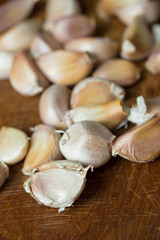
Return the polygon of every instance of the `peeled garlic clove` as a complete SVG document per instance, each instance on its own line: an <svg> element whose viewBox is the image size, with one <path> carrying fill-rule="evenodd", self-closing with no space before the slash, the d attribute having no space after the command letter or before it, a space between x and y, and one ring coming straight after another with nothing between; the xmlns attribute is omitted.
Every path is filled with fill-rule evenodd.
<svg viewBox="0 0 160 240"><path fill-rule="evenodd" d="M109 60L105 62L97 68L93 74L93 77L103 78L114 82L122 86L129 86L137 82L140 78L140 69L134 64L126 60L120 59L112 59L114 60Z"/></svg>
<svg viewBox="0 0 160 240"><path fill-rule="evenodd" d="M152 27L152 33L154 41L155 44L160 42L160 24L153 24Z"/></svg>
<svg viewBox="0 0 160 240"><path fill-rule="evenodd" d="M69 108L69 100L70 94L69 96L69 91L66 86L56 85L52 85L46 89L43 93L40 98L39 105L39 111L40 117L42 121L43 122L48 125L54 126L54 127L62 129L66 128L66 125L61 122L63 117L65 113Z"/></svg>
<svg viewBox="0 0 160 240"><path fill-rule="evenodd" d="M36 59L36 62L39 67L42 71L47 77L50 81L58 84L67 85L72 85L83 79L85 77L90 73L93 67L94 63L94 59L91 58L89 54L64 50L57 50L44 55Z"/></svg>
<svg viewBox="0 0 160 240"><path fill-rule="evenodd" d="M158 43L157 43L151 52L150 55L145 64L146 69L150 72L155 75L158 74L160 74L160 42Z"/></svg>
<svg viewBox="0 0 160 240"><path fill-rule="evenodd" d="M15 55L15 53L11 53L2 51L0 51L0 80L8 79L9 77L13 62Z"/></svg>
<svg viewBox="0 0 160 240"><path fill-rule="evenodd" d="M25 156L27 152L28 148L28 138L26 134L22 131L15 128L9 127L2 127L0 130L0 162L3 162L7 164L8 165L12 165L17 163L21 161Z"/></svg>
<svg viewBox="0 0 160 240"><path fill-rule="evenodd" d="M32 57L36 58L42 55L52 51L52 50L56 50L61 48L61 45L51 36L47 33L39 33L33 40L30 47L30 50Z"/></svg>
<svg viewBox="0 0 160 240"><path fill-rule="evenodd" d="M73 161L77 161L81 163L85 166L92 165L97 168L103 165L110 160L111 156L111 144L113 140L115 137L109 130L102 125L98 123L87 121L84 121L76 123L69 128L67 130L63 135L60 141L60 147L61 151L66 159L69 159Z"/></svg>
<svg viewBox="0 0 160 240"><path fill-rule="evenodd" d="M0 14L1 18L0 25L0 32L4 31L9 28L21 21L29 15L33 8L35 4L38 0L12 0L14 1L9 1L3 4L0 8Z"/></svg>
<svg viewBox="0 0 160 240"><path fill-rule="evenodd" d="M81 106L89 104L98 104L105 103L118 98L119 99L123 99L125 95L125 92L123 88L122 88L118 85L110 81L97 78L89 77L85 79L76 84L72 91L70 103L71 104L71 108L75 108Z"/></svg>
<svg viewBox="0 0 160 240"><path fill-rule="evenodd" d="M117 41L112 40L106 37L87 37L85 38L80 38L72 40L66 43L64 47L68 50L83 52L88 52L94 56L96 60L97 63L101 63L108 59L116 57L118 54L119 45Z"/></svg>
<svg viewBox="0 0 160 240"><path fill-rule="evenodd" d="M9 169L7 165L5 163L1 162L0 163L0 189L4 183L9 176Z"/></svg>
<svg viewBox="0 0 160 240"><path fill-rule="evenodd" d="M151 114L155 114L160 113L160 96L157 97L148 99L147 101L146 99L147 111L150 115Z"/></svg>
<svg viewBox="0 0 160 240"><path fill-rule="evenodd" d="M54 128L44 125L38 125L34 128L34 132L31 137L31 142L30 146L29 151L25 159L24 165L22 171L25 175L30 175L34 169L38 167L42 164L50 160L53 160L62 159L63 157L60 151L59 146L59 141L61 137L59 133L58 134Z"/></svg>
<svg viewBox="0 0 160 240"><path fill-rule="evenodd" d="M47 2L46 11L45 16L46 14L46 22L52 22L65 16L68 16L77 14L81 12L81 8L79 2L76 0L67 0L63 1L55 0L48 0Z"/></svg>
<svg viewBox="0 0 160 240"><path fill-rule="evenodd" d="M36 20L26 20L24 21L19 23L0 35L0 50L5 51L13 52L28 48L30 45L38 30L39 25L40 23Z"/></svg>
<svg viewBox="0 0 160 240"><path fill-rule="evenodd" d="M49 83L37 67L27 51L24 51L20 52L15 56L13 64L10 75L10 82L13 88L18 92L23 95L28 96L33 96L43 91L49 84Z"/></svg>
<svg viewBox="0 0 160 240"><path fill-rule="evenodd" d="M113 156L119 155L126 159L130 160L130 161L142 163L154 161L160 154L160 143L159 139L160 135L160 114L157 114L149 120L143 124L132 129L123 134L114 141L112 148L112 152Z"/></svg>
<svg viewBox="0 0 160 240"><path fill-rule="evenodd" d="M82 15L76 15L64 17L59 19L52 23L50 27L50 31L57 40L61 43L65 43L73 39L77 38L84 37L92 35L96 27L96 25L95 20L90 18L86 16L81 14Z"/></svg>
<svg viewBox="0 0 160 240"><path fill-rule="evenodd" d="M143 17L139 16L135 18L134 18L133 22L127 27L124 33L122 38L121 55L124 58L132 61L136 61L144 59L148 54L151 49L152 45L152 37L148 27Z"/></svg>
<svg viewBox="0 0 160 240"><path fill-rule="evenodd" d="M98 122L102 124L111 130L115 129L121 122L125 120L128 114L128 108L119 100L115 100L110 102L101 104L90 104L82 106L66 112L63 119L64 123L68 126L70 126L75 123L81 121L91 121Z"/></svg>
<svg viewBox="0 0 160 240"><path fill-rule="evenodd" d="M123 23L128 25L131 24L135 17L139 16L139 15L143 16L145 20L148 24L152 24L158 20L160 16L160 2L158 1L146 1L142 2L137 2L134 4L126 5L115 10L115 14Z"/></svg>
<svg viewBox="0 0 160 240"><path fill-rule="evenodd" d="M38 172L36 172L29 177L24 184L25 191L31 195L37 202L46 206L54 208L59 208L59 212L63 211L66 207L70 207L73 203L80 195L84 189L86 182L86 174L90 167L85 168L79 163L69 161L65 160L59 160L61 161L56 161L42 165Z"/></svg>

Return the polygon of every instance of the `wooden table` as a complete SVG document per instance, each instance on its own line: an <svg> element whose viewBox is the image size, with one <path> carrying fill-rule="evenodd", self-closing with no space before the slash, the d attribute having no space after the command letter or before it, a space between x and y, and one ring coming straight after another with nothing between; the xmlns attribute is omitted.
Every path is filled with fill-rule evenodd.
<svg viewBox="0 0 160 240"><path fill-rule="evenodd" d="M60 213L55 209L50 208L40 205L25 192L22 185L26 178L21 172L23 163L20 163L10 168L10 176L0 193L0 240L34 240L38 239L43 240L123 240L160 240L160 161L159 159L152 163L144 164L133 163L118 157L112 159L109 163L102 167L87 175L87 184L85 190L79 198L74 204L74 207L68 208L64 211ZM0 126L13 126L24 130L29 134L29 127L40 123L38 112L38 107L39 96L28 98L20 95L13 90L8 81L0 81ZM137 64L142 67L143 77L141 81L136 85L126 89L126 99L129 104L133 103L138 95L142 95L146 98L160 95L160 76L153 76L144 69L144 62ZM98 29L97 33L105 36L109 36L120 41L120 37L124 27L118 20L114 19L108 25L98 19ZM82 3L84 11L95 16L94 9L96 1L90 0L84 1ZM40 5L38 10L44 7Z"/></svg>

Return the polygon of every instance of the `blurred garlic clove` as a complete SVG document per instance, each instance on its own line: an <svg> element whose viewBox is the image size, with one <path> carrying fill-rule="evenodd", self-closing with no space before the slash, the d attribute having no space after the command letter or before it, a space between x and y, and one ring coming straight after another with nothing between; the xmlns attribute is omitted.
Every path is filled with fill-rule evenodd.
<svg viewBox="0 0 160 240"><path fill-rule="evenodd" d="M105 62L96 69L93 74L93 77L96 77L106 79L110 81L112 81L122 86L129 86L139 81L140 77L140 69L134 64L126 60L120 59L112 59L114 60L109 60Z"/></svg>
<svg viewBox="0 0 160 240"><path fill-rule="evenodd" d="M61 137L59 133L58 134L54 128L44 125L38 125L34 128L34 132L31 137L31 142L29 150L27 155L25 159L24 165L22 170L23 174L28 175L30 175L34 169L38 167L42 164L48 161L53 160L62 159L63 157L60 151L59 145L59 141Z"/></svg>
<svg viewBox="0 0 160 240"><path fill-rule="evenodd" d="M160 143L159 139L160 135L160 114L157 114L149 120L143 124L132 129L123 134L114 141L112 148L112 152L113 156L119 155L128 160L135 162L144 163L154 161L160 154Z"/></svg>
<svg viewBox="0 0 160 240"><path fill-rule="evenodd" d="M151 98L147 100L146 99L147 113L151 114L155 114L160 113L160 96L152 98Z"/></svg>
<svg viewBox="0 0 160 240"><path fill-rule="evenodd" d="M10 75L10 73L13 63L14 58L16 53L12 53L3 51L0 51L0 80L8 79Z"/></svg>
<svg viewBox="0 0 160 240"><path fill-rule="evenodd" d="M38 0L11 0L13 1L8 1L2 5L1 4L0 11L1 20L0 23L0 32L4 31L9 28L26 18L31 12L35 4Z"/></svg>
<svg viewBox="0 0 160 240"><path fill-rule="evenodd" d="M66 125L61 122L63 117L65 113L69 108L69 101L70 95L68 90L66 86L56 85L52 85L46 89L43 93L40 98L39 105L39 111L40 117L42 121L43 122L48 125L54 126L54 127L62 129L66 128Z"/></svg>
<svg viewBox="0 0 160 240"><path fill-rule="evenodd" d="M111 146L112 142L115 137L109 130L102 125L98 123L87 121L83 121L77 123L73 125L69 128L67 130L63 135L60 141L60 147L61 151L66 159L70 159L72 161L77 161L81 163L85 166L92 165L96 168L101 166L108 162L110 160L111 156Z"/></svg>
<svg viewBox="0 0 160 240"><path fill-rule="evenodd" d="M149 57L148 58L145 64L146 69L150 72L155 75L158 74L160 74L160 41L159 44L158 42L152 50Z"/></svg>
<svg viewBox="0 0 160 240"><path fill-rule="evenodd" d="M160 42L160 24L153 24L152 27L152 32L154 43L156 44Z"/></svg>
<svg viewBox="0 0 160 240"><path fill-rule="evenodd" d="M95 20L84 15L80 14L78 15L74 15L61 18L52 23L51 22L49 27L48 25L48 30L59 42L64 44L65 43L73 39L82 37L86 37L92 35L94 32L96 27L96 23Z"/></svg>
<svg viewBox="0 0 160 240"><path fill-rule="evenodd" d="M47 2L46 11L45 16L46 14L46 22L52 22L63 17L77 14L81 12L81 8L79 2L76 0L67 0L63 1L57 0L48 0Z"/></svg>
<svg viewBox="0 0 160 240"><path fill-rule="evenodd" d="M59 208L59 212L63 211L66 207L70 207L73 203L80 195L84 189L86 182L86 175L91 166L85 168L79 163L69 161L65 160L59 160L61 161L56 161L42 165L39 169L39 171L34 173L25 181L24 185L25 191L31 195L37 202L46 206L54 208Z"/></svg>
<svg viewBox="0 0 160 240"><path fill-rule="evenodd" d="M87 37L85 38L80 38L72 40L65 44L65 49L75 51L84 52L88 52L94 56L98 64L103 62L106 60L116 57L118 54L119 46L118 42L106 37Z"/></svg>
<svg viewBox="0 0 160 240"><path fill-rule="evenodd" d="M19 162L24 158L27 153L28 147L28 136L22 131L18 129L10 127L2 127L0 130L0 161L6 163L7 165L11 165L15 164Z"/></svg>
<svg viewBox="0 0 160 240"><path fill-rule="evenodd" d="M51 36L49 35L51 34L45 33L39 33L33 40L30 46L30 50L32 57L36 58L42 55L52 51L52 50L56 50L61 48L61 45Z"/></svg>
<svg viewBox="0 0 160 240"><path fill-rule="evenodd" d="M13 88L18 92L23 95L28 96L33 96L38 94L44 90L49 84L49 83L37 67L33 60L27 51L21 51L15 56L12 67L10 75L10 82Z"/></svg>
<svg viewBox="0 0 160 240"><path fill-rule="evenodd" d="M5 163L1 162L0 163L0 189L5 182L9 176L9 169L7 165Z"/></svg>
<svg viewBox="0 0 160 240"><path fill-rule="evenodd" d="M121 54L122 57L129 60L134 61L136 61L144 59L148 55L150 50L151 50L152 44L152 36L146 23L143 17L139 16L133 20L133 21L126 29L124 32L122 39Z"/></svg>
<svg viewBox="0 0 160 240"><path fill-rule="evenodd" d="M134 4L132 4L126 5L116 9L115 11L115 15L119 18L120 21L127 25L131 24L133 22L134 18L140 15L144 17L145 21L149 24L152 24L158 20L160 16L160 2L158 1L145 1L143 2L137 2Z"/></svg>
<svg viewBox="0 0 160 240"><path fill-rule="evenodd" d="M70 126L75 123L81 121L89 121L98 122L102 124L111 130L115 129L121 122L125 120L128 114L128 109L126 105L122 102L119 100L115 100L110 102L101 104L90 104L79 107L66 112L63 119L64 123L68 126Z"/></svg>
<svg viewBox="0 0 160 240"><path fill-rule="evenodd" d="M70 102L71 107L72 109L81 106L89 104L99 104L108 102L115 99L123 99L125 95L125 91L123 88L116 84L110 81L98 78L89 77L85 79L76 84L72 91Z"/></svg>
<svg viewBox="0 0 160 240"><path fill-rule="evenodd" d="M0 35L0 50L5 51L13 52L22 50L23 49L29 48L30 45L38 30L40 23L38 20L33 20L33 19L31 20L26 20L22 22L19 23L8 30Z"/></svg>
<svg viewBox="0 0 160 240"><path fill-rule="evenodd" d="M52 82L63 85L72 85L83 79L84 77L88 76L92 69L94 65L94 59L87 53L83 53L64 50L57 50L44 55L36 59L36 62L39 67L49 80Z"/></svg>

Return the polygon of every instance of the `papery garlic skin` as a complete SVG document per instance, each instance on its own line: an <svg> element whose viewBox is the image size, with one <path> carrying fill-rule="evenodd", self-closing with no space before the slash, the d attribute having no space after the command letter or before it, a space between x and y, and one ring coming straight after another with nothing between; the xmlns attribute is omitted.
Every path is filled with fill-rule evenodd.
<svg viewBox="0 0 160 240"><path fill-rule="evenodd" d="M59 208L59 211L61 211L68 207L72 206L73 202L78 198L84 189L86 182L86 174L90 167L85 168L79 163L73 162L66 160L59 160L61 161L56 161L42 165L39 169L39 171L34 173L28 178L24 184L24 187L27 193L29 193L38 203L43 204L49 207L55 208Z"/></svg>
<svg viewBox="0 0 160 240"><path fill-rule="evenodd" d="M0 51L0 80L8 79L10 75L10 73L14 59L15 55L15 53L11 53L3 51Z"/></svg>
<svg viewBox="0 0 160 240"><path fill-rule="evenodd" d="M22 131L15 128L9 127L2 127L0 130L0 162L3 162L7 164L8 165L12 165L17 163L21 161L26 156L28 148L29 143L28 136Z"/></svg>
<svg viewBox="0 0 160 240"><path fill-rule="evenodd" d="M155 75L158 74L160 74L160 42L158 42L154 47L151 52L150 55L147 60L145 64L145 68L150 72Z"/></svg>
<svg viewBox="0 0 160 240"><path fill-rule="evenodd" d="M125 92L123 88L116 84L110 81L106 80L100 78L88 77L76 84L72 91L70 102L71 108L75 108L81 106L89 104L96 104L105 103L115 99L123 99L125 95Z"/></svg>
<svg viewBox="0 0 160 240"><path fill-rule="evenodd" d="M9 169L7 165L5 163L1 162L0 163L0 189L2 187L6 180L9 176Z"/></svg>
<svg viewBox="0 0 160 240"><path fill-rule="evenodd" d="M63 135L60 141L60 148L62 153L66 159L74 161L77 161L81 163L85 166L92 165L97 168L103 165L110 160L111 156L111 144L115 136L106 128L100 124L98 123L87 121L84 121L76 123L69 128L67 130Z"/></svg>
<svg viewBox="0 0 160 240"><path fill-rule="evenodd" d="M119 45L117 41L112 40L106 37L87 37L85 38L80 38L74 39L70 41L65 44L64 48L68 50L83 52L88 52L94 56L98 64L103 62L109 59L116 57L118 54Z"/></svg>
<svg viewBox="0 0 160 240"><path fill-rule="evenodd" d="M62 123L62 119L66 111L69 110L69 98L70 96L69 91L66 86L63 86L55 84L56 85L52 85L45 90L42 94L40 98L39 105L39 112L41 120L46 124L62 129L66 128L66 125Z"/></svg>
<svg viewBox="0 0 160 240"><path fill-rule="evenodd" d="M155 114L160 113L160 96L152 98L146 100L147 112L147 113L151 114Z"/></svg>
<svg viewBox="0 0 160 240"><path fill-rule="evenodd" d="M56 50L56 51L43 55L36 59L37 64L41 70L50 81L61 85L72 85L83 79L85 77L90 73L92 69L94 64L94 60L91 56L86 53L75 52L71 51L63 50Z"/></svg>
<svg viewBox="0 0 160 240"><path fill-rule="evenodd" d="M119 155L128 160L135 162L144 163L154 161L160 154L160 143L159 139L160 135L160 114L157 114L154 116L149 120L143 124L136 127L126 132L120 136L113 142L112 149L112 155L114 156Z"/></svg>
<svg viewBox="0 0 160 240"><path fill-rule="evenodd" d="M61 136L54 128L44 125L36 125L38 126L34 127L34 132L31 137L31 141L29 150L27 155L25 159L24 165L22 171L25 175L30 175L34 169L38 167L42 164L48 161L53 160L62 159L63 157L60 151L59 145L59 141L61 137Z"/></svg>

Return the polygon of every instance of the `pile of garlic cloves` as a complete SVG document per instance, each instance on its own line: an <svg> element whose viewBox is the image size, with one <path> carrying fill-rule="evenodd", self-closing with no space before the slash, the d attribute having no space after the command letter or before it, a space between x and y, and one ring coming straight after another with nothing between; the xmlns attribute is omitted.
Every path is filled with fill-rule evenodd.
<svg viewBox="0 0 160 240"><path fill-rule="evenodd" d="M39 0L15 0L7 2L0 7L1 22L0 27L0 80L9 78L12 87L20 94L30 97L40 94L39 103L39 113L42 123L29 129L33 132L29 138L22 130L10 127L1 127L0 132L0 188L9 176L9 166L24 160L22 172L29 177L24 184L25 190L38 202L50 207L57 208L61 211L68 207L72 206L73 202L81 195L86 183L86 176L89 169L98 168L105 164L114 156L118 155L130 161L142 163L154 161L160 154L159 132L160 114L160 101L159 97L152 99L144 100L143 96L139 96L134 106L128 106L125 101L125 88L139 83L142 78L141 70L135 63L146 59L145 68L153 74L160 74L160 25L156 23L160 17L160 1L140 0L129 1L125 0L100 0L96 7L98 16L108 22L113 14L126 25L120 43L106 36L95 36L96 28L96 19L86 15L81 10L80 1L74 0L47 0L45 10L45 21L28 17ZM116 138L116 131L123 126L127 126L128 121L137 125L133 128ZM152 141L156 142L153 148L149 148ZM21 9L20 14L15 14L17 9ZM153 24L151 32L149 24Z"/></svg>

